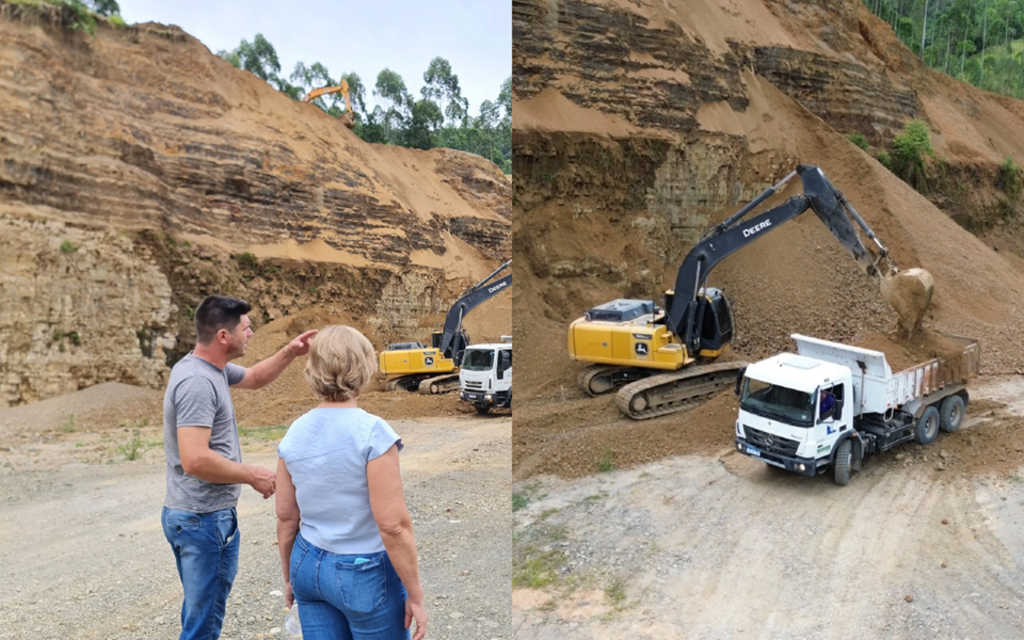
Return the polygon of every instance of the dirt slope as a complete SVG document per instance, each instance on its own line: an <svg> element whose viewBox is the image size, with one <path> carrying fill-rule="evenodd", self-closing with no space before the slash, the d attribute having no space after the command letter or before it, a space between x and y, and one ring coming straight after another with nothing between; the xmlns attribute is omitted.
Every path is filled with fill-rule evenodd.
<svg viewBox="0 0 1024 640"><path fill-rule="evenodd" d="M560 470L552 448L585 446L590 455L681 421L670 416L641 426L618 419L612 407L600 412L574 388L578 366L565 356L567 325L591 306L619 297L659 298L674 281L678 266L703 229L725 218L800 163L819 165L871 226L902 268L923 267L932 273L937 287L927 327L981 339L984 373L1024 372L1023 331L1015 320L1024 308L1024 273L1019 256L997 250L956 223L951 216L847 141L845 134L861 130L873 140L888 139L913 117L929 121L937 153L957 171L990 171L1008 154L1024 157L1024 112L1020 103L962 85L921 67L857 1L832 2L827 6L747 0L725 3L706 1L629 4L580 1L561 3L557 21L545 3L526 1L513 3L516 173L513 234L519 278L514 323L521 363L520 397L527 406L516 419L516 461L535 472ZM851 342L894 330L897 316L882 300L875 282L864 275L813 214L805 214L728 258L710 275L709 284L723 288L732 302L737 327L731 358L756 359L790 347L792 332ZM792 183L763 206L777 205L800 190ZM999 195L988 183L977 190L979 201ZM1010 227L995 232L1011 248L1016 237Z"/></svg>

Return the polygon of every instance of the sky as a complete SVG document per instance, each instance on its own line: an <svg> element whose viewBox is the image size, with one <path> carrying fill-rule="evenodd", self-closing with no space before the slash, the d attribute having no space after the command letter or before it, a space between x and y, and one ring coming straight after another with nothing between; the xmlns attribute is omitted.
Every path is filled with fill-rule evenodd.
<svg viewBox="0 0 1024 640"><path fill-rule="evenodd" d="M274 46L282 67L281 76L289 77L297 61L323 64L334 78L354 70L365 84L367 105L374 104L372 89L378 73L386 67L400 74L413 97L420 98L423 74L432 58L439 56L448 60L454 73L458 76L463 96L469 100L470 114L476 116L483 100L496 101L502 82L511 75L511 3L507 0L356 0L295 2L291 0L118 0L123 18L129 23L152 22L177 25L202 42L213 52L235 49L243 38L251 42L259 32Z"/></svg>

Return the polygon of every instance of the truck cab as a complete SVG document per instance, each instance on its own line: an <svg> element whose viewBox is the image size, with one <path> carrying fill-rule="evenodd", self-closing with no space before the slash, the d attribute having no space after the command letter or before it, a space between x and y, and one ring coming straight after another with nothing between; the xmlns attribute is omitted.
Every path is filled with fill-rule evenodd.
<svg viewBox="0 0 1024 640"><path fill-rule="evenodd" d="M460 373L460 398L472 404L480 414L489 413L491 408L510 408L512 395L512 352L511 337L503 335L501 343L495 343L472 345L466 348L463 358Z"/></svg>
<svg viewBox="0 0 1024 640"><path fill-rule="evenodd" d="M741 404L735 426L737 451L767 464L808 476L831 471L838 486L847 485L853 471L859 470L864 457L875 452L883 452L913 440L923 445L932 444L941 431L952 432L960 428L969 398L967 381L981 370L978 340L945 334L947 353L894 373L883 352L794 334L797 353L783 353L748 366L735 387Z"/></svg>
<svg viewBox="0 0 1024 640"><path fill-rule="evenodd" d="M739 384L740 407L736 427L737 448L740 453L759 459L770 465L806 475L824 472L830 463L832 453L839 441L853 435L853 402L847 401L852 395L852 373L847 367L788 353L784 353L749 366Z"/></svg>

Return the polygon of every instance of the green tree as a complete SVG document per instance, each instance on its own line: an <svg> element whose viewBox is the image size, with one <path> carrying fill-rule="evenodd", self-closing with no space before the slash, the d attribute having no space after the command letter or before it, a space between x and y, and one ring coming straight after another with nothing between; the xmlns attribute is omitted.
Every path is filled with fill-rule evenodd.
<svg viewBox="0 0 1024 640"><path fill-rule="evenodd" d="M434 147L435 137L436 132L443 122L443 116L441 110L437 104L431 100L425 98L415 102L411 110L411 117L404 133L404 146L421 149L429 149Z"/></svg>
<svg viewBox="0 0 1024 640"><path fill-rule="evenodd" d="M274 47L260 34L256 34L252 44L243 39L237 51L240 62L240 67L252 73L263 80L268 81L282 70Z"/></svg>
<svg viewBox="0 0 1024 640"><path fill-rule="evenodd" d="M92 0L91 3L93 10L99 15L107 17L120 14L120 9L116 0Z"/></svg>
<svg viewBox="0 0 1024 640"><path fill-rule="evenodd" d="M468 110L468 102L462 95L458 77L452 70L449 62L441 57L435 57L429 64L423 76L425 84L421 91L424 98L433 98L439 106L444 116L451 122L456 122L462 119Z"/></svg>
<svg viewBox="0 0 1024 640"><path fill-rule="evenodd" d="M398 73L386 68L378 74L374 94L385 101L383 121L388 142L392 141L391 131L394 124L401 124L405 108L411 101L409 94L404 81Z"/></svg>

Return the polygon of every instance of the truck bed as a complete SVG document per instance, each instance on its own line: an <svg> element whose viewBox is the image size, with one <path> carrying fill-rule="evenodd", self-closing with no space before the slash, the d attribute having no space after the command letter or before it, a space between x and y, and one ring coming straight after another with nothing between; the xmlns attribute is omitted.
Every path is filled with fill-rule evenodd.
<svg viewBox="0 0 1024 640"><path fill-rule="evenodd" d="M854 415L869 413L883 414L911 401L924 397L951 385L964 385L970 377L977 374L980 369L980 348L977 340L946 334L942 336L963 347L961 352L932 359L894 373L882 352L795 334L791 336L796 343L799 355L846 366L853 372L854 400Z"/></svg>

